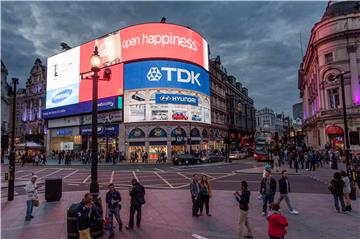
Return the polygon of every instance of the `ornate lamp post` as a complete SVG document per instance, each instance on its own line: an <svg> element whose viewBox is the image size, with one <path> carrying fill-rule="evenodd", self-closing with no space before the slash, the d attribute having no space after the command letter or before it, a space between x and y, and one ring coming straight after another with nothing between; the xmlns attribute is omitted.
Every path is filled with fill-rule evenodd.
<svg viewBox="0 0 360 239"><path fill-rule="evenodd" d="M98 87L98 83L99 77L98 73L100 70L101 62L101 58L98 53L98 47L95 45L95 49L90 59L91 70L93 71L92 79L93 83L93 87L92 108L92 153L91 174L91 178L90 191L92 193L94 201L96 201L99 193L98 174L97 170L98 168L98 143L97 136L98 138L97 129L97 114L98 116L97 109Z"/></svg>

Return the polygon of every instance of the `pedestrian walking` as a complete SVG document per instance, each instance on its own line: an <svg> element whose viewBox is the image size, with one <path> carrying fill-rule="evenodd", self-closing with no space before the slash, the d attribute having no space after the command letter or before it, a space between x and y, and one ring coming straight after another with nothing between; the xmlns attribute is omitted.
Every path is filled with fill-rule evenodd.
<svg viewBox="0 0 360 239"><path fill-rule="evenodd" d="M294 166L296 173L298 173L299 165L299 161L302 154L300 153L299 152L298 156L295 157L294 162Z"/></svg>
<svg viewBox="0 0 360 239"><path fill-rule="evenodd" d="M343 188L343 192L345 204L345 209L350 212L352 210L350 197L351 189L351 185L350 180L347 173L345 171L341 171L340 173L341 175L341 179L344 183Z"/></svg>
<svg viewBox="0 0 360 239"><path fill-rule="evenodd" d="M200 186L200 195L199 193L200 199L200 215L202 215L204 205L205 203L206 212L207 216L211 216L210 212L209 211L209 201L212 195L212 188L210 182L209 183L206 175L203 175L201 179Z"/></svg>
<svg viewBox="0 0 360 239"><path fill-rule="evenodd" d="M200 185L198 181L198 175L194 173L192 182L190 184L190 191L192 199L192 216L194 216L198 217L199 203Z"/></svg>
<svg viewBox="0 0 360 239"><path fill-rule="evenodd" d="M310 159L310 167L309 171L314 171L316 170L317 156L314 151L312 151Z"/></svg>
<svg viewBox="0 0 360 239"><path fill-rule="evenodd" d="M280 166L280 159L279 155L277 151L275 151L273 155L274 166L274 170L277 172L279 172Z"/></svg>
<svg viewBox="0 0 360 239"><path fill-rule="evenodd" d="M285 200L285 201L291 214L293 214L297 215L299 212L293 209L288 194L289 193L291 192L290 185L288 178L288 174L287 170L282 170L281 174L282 174L281 180L280 178L279 181L279 190L280 196L278 200L278 202L279 206L281 202L284 198Z"/></svg>
<svg viewBox="0 0 360 239"><path fill-rule="evenodd" d="M22 154L21 159L22 163L22 167L25 165L26 161L26 155L24 154Z"/></svg>
<svg viewBox="0 0 360 239"><path fill-rule="evenodd" d="M25 187L25 191L27 195L27 197L26 206L27 206L25 219L26 221L30 221L30 220L35 217L32 215L33 207L37 205L38 205L39 201L38 196L38 192L37 190L39 187L36 182L38 178L39 177L34 174L33 174L30 180L26 183Z"/></svg>
<svg viewBox="0 0 360 239"><path fill-rule="evenodd" d="M121 196L120 192L116 190L114 185L115 184L111 183L107 186L109 190L106 195L106 200L108 213L107 213L109 220L109 239L114 237L115 236L114 231L113 218L115 215L115 218L118 223L119 227L119 231L122 231L122 221L120 216L121 204L120 205L121 200Z"/></svg>
<svg viewBox="0 0 360 239"><path fill-rule="evenodd" d="M235 192L234 195L236 199L239 204L240 210L239 225L238 238L242 238L243 234L242 232L243 226L244 224L247 229L248 232L245 238L253 238L252 230L249 222L248 215L249 206L248 206L250 202L250 192L248 189L248 185L246 181L242 181L241 184L241 195L239 192Z"/></svg>
<svg viewBox="0 0 360 239"><path fill-rule="evenodd" d="M341 179L341 175L339 172L335 172L332 180L331 181L330 185L328 188L332 194L333 195L335 208L337 212L340 212L339 203L340 200L341 207L343 212L346 212L345 207L345 205L343 195L343 191L344 183Z"/></svg>
<svg viewBox="0 0 360 239"><path fill-rule="evenodd" d="M131 198L130 213L129 223L127 227L125 228L129 230L134 228L134 217L136 211L137 213L136 220L136 224L138 228L139 226L140 228L142 211L141 212L142 207L145 203L145 190L144 186L140 185L140 184L136 179L132 179L132 188L128 190Z"/></svg>
<svg viewBox="0 0 360 239"><path fill-rule="evenodd" d="M80 239L91 239L90 230L91 226L94 222L95 220L102 221L104 220L102 218L98 211L97 207L93 204L92 197L91 193L86 193L77 208L77 223Z"/></svg>
<svg viewBox="0 0 360 239"><path fill-rule="evenodd" d="M33 165L37 165L38 167L39 163L39 158L38 154L35 154L34 158L33 159Z"/></svg>
<svg viewBox="0 0 360 239"><path fill-rule="evenodd" d="M286 229L288 226L288 222L285 216L283 216L280 212L280 205L275 203L271 205L271 213L272 214L267 217L268 223L268 234L270 239L284 239L287 232Z"/></svg>
<svg viewBox="0 0 360 239"><path fill-rule="evenodd" d="M274 203L273 202L276 191L276 182L274 178L272 178L270 169L269 171L268 169L265 174L265 179L264 177L261 181L260 189L260 193L262 196L263 204L262 215L266 216L267 214L267 210L268 204Z"/></svg>

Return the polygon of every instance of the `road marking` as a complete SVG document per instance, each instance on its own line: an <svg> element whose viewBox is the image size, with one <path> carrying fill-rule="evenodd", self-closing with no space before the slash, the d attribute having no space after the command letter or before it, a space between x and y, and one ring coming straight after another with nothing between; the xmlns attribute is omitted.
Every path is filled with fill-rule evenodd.
<svg viewBox="0 0 360 239"><path fill-rule="evenodd" d="M197 234L193 234L191 235L193 238L200 239L208 239L205 237L201 236Z"/></svg>
<svg viewBox="0 0 360 239"><path fill-rule="evenodd" d="M182 170L176 167L169 167L178 171L180 171Z"/></svg>
<svg viewBox="0 0 360 239"><path fill-rule="evenodd" d="M189 181L193 180L189 177L188 177L185 175L179 172L177 172L177 174L185 178L191 180Z"/></svg>
<svg viewBox="0 0 360 239"><path fill-rule="evenodd" d="M232 173L228 174L221 176L217 178L209 179L209 181L212 181L216 179L216 180L227 177L237 175L235 173Z"/></svg>
<svg viewBox="0 0 360 239"><path fill-rule="evenodd" d="M135 172L136 171L132 171L134 177L139 183L140 181L137 176Z"/></svg>
<svg viewBox="0 0 360 239"><path fill-rule="evenodd" d="M115 171L112 171L109 183L112 183L113 182L114 172Z"/></svg>
<svg viewBox="0 0 360 239"><path fill-rule="evenodd" d="M155 174L167 184L170 188L174 188L174 186L172 185L158 173L156 172L153 173Z"/></svg>
<svg viewBox="0 0 360 239"><path fill-rule="evenodd" d="M71 176L80 170L77 170L73 171L73 172L69 174L62 178L65 179Z"/></svg>
<svg viewBox="0 0 360 239"><path fill-rule="evenodd" d="M215 182L233 183L240 183L244 180L218 180ZM257 180L258 181L254 180L252 181L245 181L248 183L258 183L261 181Z"/></svg>
<svg viewBox="0 0 360 239"><path fill-rule="evenodd" d="M43 168L43 169L33 172L35 175L38 173L43 171L47 169L48 168ZM28 174L18 177L20 179L21 178L28 177L32 175L32 173Z"/></svg>
<svg viewBox="0 0 360 239"><path fill-rule="evenodd" d="M86 182L91 176L91 174L89 174L88 177L86 177L82 183L86 183Z"/></svg>
<svg viewBox="0 0 360 239"><path fill-rule="evenodd" d="M164 172L166 171L156 168L153 169L160 171L158 172Z"/></svg>
<svg viewBox="0 0 360 239"><path fill-rule="evenodd" d="M39 179L45 178L55 174L63 170L64 169L60 169L56 170L56 171L41 177Z"/></svg>
<svg viewBox="0 0 360 239"><path fill-rule="evenodd" d="M79 186L79 184L69 183L67 185L75 186Z"/></svg>

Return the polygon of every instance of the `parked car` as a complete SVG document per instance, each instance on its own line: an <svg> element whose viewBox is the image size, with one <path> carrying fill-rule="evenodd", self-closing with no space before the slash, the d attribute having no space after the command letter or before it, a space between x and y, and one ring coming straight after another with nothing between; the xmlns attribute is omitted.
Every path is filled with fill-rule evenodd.
<svg viewBox="0 0 360 239"><path fill-rule="evenodd" d="M248 152L244 150L240 150L238 151L234 151L230 152L229 157L232 160L236 160L243 159L248 157Z"/></svg>
<svg viewBox="0 0 360 239"><path fill-rule="evenodd" d="M195 115L192 116L192 120L195 121L201 121L201 117L200 116L195 114Z"/></svg>
<svg viewBox="0 0 360 239"><path fill-rule="evenodd" d="M224 160L224 157L220 154L215 154L211 153L213 154L209 154L205 156L203 156L201 157L201 161L199 162L204 163L220 162Z"/></svg>
<svg viewBox="0 0 360 239"><path fill-rule="evenodd" d="M182 165L195 164L200 163L200 158L195 157L194 155L186 154L178 154L180 155L176 155L173 159L173 164L176 165Z"/></svg>
<svg viewBox="0 0 360 239"><path fill-rule="evenodd" d="M172 114L172 119L175 120L188 120L188 115L187 117L184 113L178 112Z"/></svg>

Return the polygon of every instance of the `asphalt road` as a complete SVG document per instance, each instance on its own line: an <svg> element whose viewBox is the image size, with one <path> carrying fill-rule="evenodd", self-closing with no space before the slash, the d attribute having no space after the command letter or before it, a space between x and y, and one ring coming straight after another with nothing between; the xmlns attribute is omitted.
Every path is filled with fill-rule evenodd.
<svg viewBox="0 0 360 239"><path fill-rule="evenodd" d="M253 168L254 167L262 167L263 163L256 162L252 158L231 163L222 163L204 164L189 166L175 166L171 164L163 164L157 165L153 164L145 165L100 165L98 172L98 181L100 186L100 190L106 190L107 186L110 182L114 183L117 188L124 189L130 187L131 179L136 178L147 188L156 189L170 189L174 190L179 189L187 189L194 173L202 175L207 175L215 190L240 190L240 181L247 180L251 191L257 191L261 180L261 174L257 173L238 173L237 170ZM15 195L21 195L25 194L24 185L29 179L32 172L39 176L38 182L41 186L39 193L45 193L44 180L50 178L63 178L63 191L83 191L88 189L91 181L90 166L78 165L64 166L66 165L56 165L38 166L26 165L23 167L17 164L16 174ZM327 185L322 182L303 174L289 175L291 186L293 192L302 193L311 193L328 194ZM2 165L1 178L1 197L7 197L7 181L4 180L7 169L7 165ZM280 175L273 175L277 180Z"/></svg>

